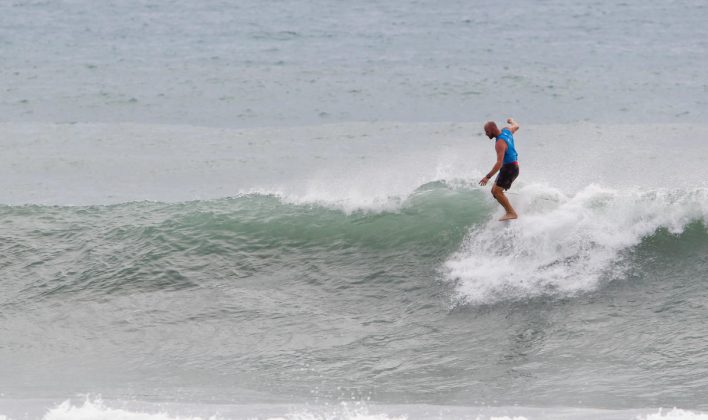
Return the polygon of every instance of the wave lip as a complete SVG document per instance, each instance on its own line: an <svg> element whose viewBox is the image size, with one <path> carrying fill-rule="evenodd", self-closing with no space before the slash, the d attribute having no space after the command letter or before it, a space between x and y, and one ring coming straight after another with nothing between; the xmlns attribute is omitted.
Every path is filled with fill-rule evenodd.
<svg viewBox="0 0 708 420"><path fill-rule="evenodd" d="M480 304L550 295L566 296L595 289L602 281L621 277L627 268L622 263L627 250L639 244L643 238L663 228L674 234L679 234L691 221L708 220L708 189L683 190L617 190L591 185L568 197L558 190L539 184L531 184L522 188L515 202L521 217L509 223L502 223L492 220L471 230L461 249L445 262L443 269L445 277L456 285L457 298L460 303Z"/></svg>

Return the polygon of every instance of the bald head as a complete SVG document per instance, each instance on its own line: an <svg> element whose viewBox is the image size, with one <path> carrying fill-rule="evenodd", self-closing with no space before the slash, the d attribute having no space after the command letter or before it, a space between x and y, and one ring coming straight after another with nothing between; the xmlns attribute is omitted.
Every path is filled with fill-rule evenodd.
<svg viewBox="0 0 708 420"><path fill-rule="evenodd" d="M484 126L485 134L491 139L496 137L501 134L501 132L495 122L491 121L487 121Z"/></svg>

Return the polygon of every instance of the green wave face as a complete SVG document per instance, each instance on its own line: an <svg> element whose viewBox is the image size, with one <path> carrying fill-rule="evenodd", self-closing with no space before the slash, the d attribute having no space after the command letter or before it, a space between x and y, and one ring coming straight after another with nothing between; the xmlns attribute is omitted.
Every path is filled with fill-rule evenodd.
<svg viewBox="0 0 708 420"><path fill-rule="evenodd" d="M348 214L318 205L300 205L288 204L273 196L249 195L230 199L176 204L139 203L94 207L7 206L0 208L0 217L13 229L3 242L2 263L8 276L3 287L11 283L25 299L48 297L61 293L129 293L148 290L170 290L199 286L215 281L236 281L280 275L285 272L290 280L322 276L321 281L329 281L325 272L367 272L374 277L430 276L443 259L459 246L470 226L488 217L490 206L478 191L460 191L433 184L423 187L401 204L399 211L382 213L358 212Z"/></svg>

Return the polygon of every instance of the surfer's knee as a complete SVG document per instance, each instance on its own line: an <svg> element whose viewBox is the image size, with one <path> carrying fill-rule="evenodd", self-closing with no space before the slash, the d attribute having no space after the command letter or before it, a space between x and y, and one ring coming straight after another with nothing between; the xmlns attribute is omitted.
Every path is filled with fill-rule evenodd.
<svg viewBox="0 0 708 420"><path fill-rule="evenodd" d="M502 194L502 189L500 188L496 185L494 185L491 190L491 193L494 198L496 198L500 195Z"/></svg>

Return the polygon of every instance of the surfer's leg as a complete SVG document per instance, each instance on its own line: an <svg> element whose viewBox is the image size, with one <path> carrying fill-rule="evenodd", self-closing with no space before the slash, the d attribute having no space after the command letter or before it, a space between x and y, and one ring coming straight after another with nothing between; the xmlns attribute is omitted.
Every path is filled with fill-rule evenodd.
<svg viewBox="0 0 708 420"><path fill-rule="evenodd" d="M511 205L508 199L505 195L502 188L495 184L492 187L492 194L494 197L502 206L505 209L506 213L503 217L499 219L501 221L515 219L519 216L517 214Z"/></svg>

